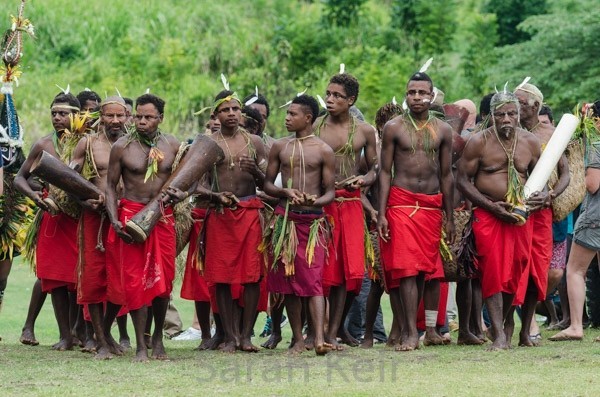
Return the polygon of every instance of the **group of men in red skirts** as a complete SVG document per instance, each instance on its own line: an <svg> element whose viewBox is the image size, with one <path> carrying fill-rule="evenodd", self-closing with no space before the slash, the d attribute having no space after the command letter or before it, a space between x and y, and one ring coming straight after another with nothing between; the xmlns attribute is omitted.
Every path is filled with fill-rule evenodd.
<svg viewBox="0 0 600 397"><path fill-rule="evenodd" d="M388 343L400 352L419 349L419 330L425 331L424 345L441 345L447 342L439 333L439 325L444 323L446 290L443 262L466 246L464 233L455 231L454 210L469 210L476 254L471 263L458 265L476 268L461 285L459 306L463 308L458 343L480 345L487 339L480 326L482 296L490 316L492 349L508 349L513 329L506 320L516 304L522 307L523 330L518 344L532 346L528 330L537 301L545 299L548 268L552 251L552 200L566 188L569 176L564 163L559 168L559 180L552 190L533 193L526 203L532 212L524 226L513 212L514 201L553 131L551 125L527 125L542 103L536 87L527 83L514 92L498 92L491 99L489 117L471 131L468 142L445 121L433 83L425 72L417 72L407 82L404 106L388 103L376 115L377 130L351 113L359 94L359 83L351 74L341 73L331 77L321 105L327 111L320 115L319 101L302 93L288 102L285 125L290 135L274 141L264 130L270 110L267 100L257 93L242 99L227 88L215 97L207 132L195 140L208 139L221 154L218 161L185 191L169 184L171 176L191 153L190 146L159 130L166 102L149 92L135 99L135 110L120 97L97 98L61 93L52 100L51 113L54 132L36 141L15 179L15 186L42 210L37 237L36 270L43 292L50 293L61 336L54 349L65 350L73 348L71 301L74 292L93 328L95 357L105 359L124 353L109 331L117 316L129 312L135 328L137 362L151 358L166 359L162 330L175 276L175 258L189 240L181 297L194 301L203 337L200 349L257 352L251 340L258 311L281 312L285 306L293 332L290 350L295 353L313 349L319 356L341 348L349 339L343 323L354 297L359 293L366 270L371 281L364 346L373 346L371 309L377 310L383 290L389 294L394 317ZM46 186L34 183L30 169L43 150L64 161L105 193L99 199L75 200L80 207L77 216L50 208ZM126 224L158 196L162 215L144 242L136 242ZM100 111L94 131L84 134L66 158L66 136L74 133L72 119L90 109ZM180 232L179 221L186 217L192 224L190 233ZM32 329L24 329L24 342L36 342ZM150 312L155 323L152 335L146 331ZM210 338L210 312L216 325L216 334ZM187 161L203 161L191 156Z"/></svg>

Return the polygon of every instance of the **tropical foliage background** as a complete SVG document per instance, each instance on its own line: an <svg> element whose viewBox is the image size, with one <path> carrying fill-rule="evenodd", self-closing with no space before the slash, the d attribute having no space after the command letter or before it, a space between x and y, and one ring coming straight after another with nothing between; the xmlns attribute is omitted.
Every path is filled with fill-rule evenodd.
<svg viewBox="0 0 600 397"><path fill-rule="evenodd" d="M509 87L514 87L527 75L546 95L546 101L558 114L571 110L577 102L599 99L600 58L598 48L600 33L600 7L584 0L287 0L220 1L157 0L76 2L72 0L29 0L24 14L36 25L36 40L26 40L23 61L24 73L15 92L15 100L29 143L51 130L48 106L58 90L55 84L65 87L69 84L75 93L89 87L103 96L116 94L116 87L125 96L136 97L148 89L167 100L165 129L183 139L197 132L207 116L192 116L193 112L211 104L213 96L222 88L219 73L227 74L233 89L243 96L253 93L255 85L270 100L272 113L268 129L272 135L283 135L284 111L277 108L305 87L311 95L323 94L329 77L338 71L340 62L359 79L361 86L357 104L371 122L378 107L395 97L402 98L407 78L429 57L435 57L429 72L436 86L445 91L447 103L467 96L478 103L482 96L509 81ZM2 0L4 27L10 27L9 15L17 13L19 0Z"/></svg>

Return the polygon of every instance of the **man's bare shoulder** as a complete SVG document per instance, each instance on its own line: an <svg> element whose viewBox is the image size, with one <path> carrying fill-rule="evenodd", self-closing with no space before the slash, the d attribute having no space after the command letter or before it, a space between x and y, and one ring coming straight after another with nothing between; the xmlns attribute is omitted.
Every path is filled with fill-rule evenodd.
<svg viewBox="0 0 600 397"><path fill-rule="evenodd" d="M517 128L516 131L518 134L519 139L521 139L527 142L531 145L533 145L537 147L541 147L541 142L539 138L533 133L525 129L521 128Z"/></svg>
<svg viewBox="0 0 600 397"><path fill-rule="evenodd" d="M52 138L53 134L49 134L40 138L36 141L34 143L31 148L31 152L45 150L50 148L54 146L53 140Z"/></svg>
<svg viewBox="0 0 600 397"><path fill-rule="evenodd" d="M89 140L93 143L96 138L97 140L97 133L86 135L82 137L81 137L76 146L74 150L74 156L78 155L87 150L88 143L88 139Z"/></svg>
<svg viewBox="0 0 600 397"><path fill-rule="evenodd" d="M399 115L391 119L384 125L383 130L385 134L387 132L389 135L390 133L395 134L400 132L404 130L405 126L405 120L403 115Z"/></svg>
<svg viewBox="0 0 600 397"><path fill-rule="evenodd" d="M253 145L256 147L260 146L263 147L265 146L262 140L259 136L248 133L248 135Z"/></svg>
<svg viewBox="0 0 600 397"><path fill-rule="evenodd" d="M281 150L282 150L284 146L290 142L293 137L289 136L287 137L285 137L274 140L274 141L272 145L272 149Z"/></svg>
<svg viewBox="0 0 600 397"><path fill-rule="evenodd" d="M174 136L169 134L166 134L162 136L164 136L171 147L176 149L177 150L178 150L180 145L181 145L181 141Z"/></svg>
<svg viewBox="0 0 600 397"><path fill-rule="evenodd" d="M313 130L316 130L318 126L322 123L323 119L327 116L325 115L318 117L313 123L312 128L313 126Z"/></svg>
<svg viewBox="0 0 600 397"><path fill-rule="evenodd" d="M445 121L440 119L439 118L437 122L438 124L438 130L443 132L445 133L452 134L453 132L453 130L451 126Z"/></svg>
<svg viewBox="0 0 600 397"><path fill-rule="evenodd" d="M313 141L317 143L316 144L322 155L328 155L329 153L334 154L334 152L330 145L329 145L321 139L319 137L315 137Z"/></svg>
<svg viewBox="0 0 600 397"><path fill-rule="evenodd" d="M127 135L120 137L113 145L112 150L117 149L123 150L130 142L130 139L128 135Z"/></svg>
<svg viewBox="0 0 600 397"><path fill-rule="evenodd" d="M357 130L367 133L375 132L375 128L370 124L364 121L360 120L357 119Z"/></svg>
<svg viewBox="0 0 600 397"><path fill-rule="evenodd" d="M488 139L492 136L493 132L490 128L483 130L479 131L470 135L465 144L465 150L469 149L472 150L482 149L486 144Z"/></svg>

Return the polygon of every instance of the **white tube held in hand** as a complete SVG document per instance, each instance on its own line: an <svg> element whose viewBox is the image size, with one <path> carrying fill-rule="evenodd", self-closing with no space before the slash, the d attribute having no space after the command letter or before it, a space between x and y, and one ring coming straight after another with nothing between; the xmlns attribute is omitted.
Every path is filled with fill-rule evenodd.
<svg viewBox="0 0 600 397"><path fill-rule="evenodd" d="M558 163L579 123L579 119L575 116L571 114L564 114L546 146L531 174L527 180L524 187L524 195L526 200L533 193L537 191L542 191L547 183L553 171Z"/></svg>

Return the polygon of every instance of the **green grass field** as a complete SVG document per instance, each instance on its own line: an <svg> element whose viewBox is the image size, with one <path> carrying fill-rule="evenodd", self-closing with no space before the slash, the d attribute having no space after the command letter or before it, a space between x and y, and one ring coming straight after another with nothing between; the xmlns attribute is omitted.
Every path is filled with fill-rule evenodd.
<svg viewBox="0 0 600 397"><path fill-rule="evenodd" d="M308 352L297 358L286 355L286 347L290 337L289 325L284 328L284 342L274 351L263 350L255 354L238 353L230 355L214 352L197 352L192 350L198 342L165 341L171 361L133 364L133 353L108 361L98 362L77 350L62 353L51 351L50 346L57 341L58 333L54 320L50 299L47 300L36 325L36 336L40 343L37 347L23 346L17 341L25 318L34 277L27 267L18 263L13 268L6 293L4 310L0 315L0 396L33 395L53 396L76 395L112 396L129 395L211 395L220 394L258 396L362 395L475 396L486 395L577 396L598 395L600 388L600 343L592 343L593 338L600 334L599 330L587 330L585 341L556 344L545 341L541 347L532 349L516 348L510 351L490 353L479 347L426 347L412 353L396 353L379 344L369 352L355 347L320 358ZM192 317L193 304L176 298L177 305L186 328ZM265 321L261 315L255 327L258 335ZM384 317L389 324L390 312L386 301ZM262 343L264 338L256 338L255 343ZM551 334L544 331L544 340Z"/></svg>

